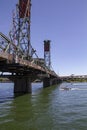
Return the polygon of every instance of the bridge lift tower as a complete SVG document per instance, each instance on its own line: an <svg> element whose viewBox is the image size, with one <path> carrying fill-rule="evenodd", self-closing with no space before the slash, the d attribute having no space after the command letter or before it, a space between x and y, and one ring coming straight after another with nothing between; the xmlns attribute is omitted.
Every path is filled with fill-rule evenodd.
<svg viewBox="0 0 87 130"><path fill-rule="evenodd" d="M12 42L16 44L17 48L17 50L15 50L15 54L19 57L30 60L34 52L35 52L31 45L30 40L30 26L31 20L30 22L31 14L31 0L19 0L18 4L16 5L16 9L17 10L13 11L13 25L12 29L9 34L10 34L10 38Z"/></svg>
<svg viewBox="0 0 87 130"><path fill-rule="evenodd" d="M51 57L50 44L50 40L45 40L44 43L44 54L45 66L49 68L47 69L51 69Z"/></svg>

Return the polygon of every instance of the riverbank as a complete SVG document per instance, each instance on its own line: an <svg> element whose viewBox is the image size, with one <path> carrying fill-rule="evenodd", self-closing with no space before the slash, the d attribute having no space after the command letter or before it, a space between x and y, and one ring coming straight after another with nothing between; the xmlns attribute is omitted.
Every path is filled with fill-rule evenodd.
<svg viewBox="0 0 87 130"><path fill-rule="evenodd" d="M0 83L8 83L13 82L7 78L0 78Z"/></svg>

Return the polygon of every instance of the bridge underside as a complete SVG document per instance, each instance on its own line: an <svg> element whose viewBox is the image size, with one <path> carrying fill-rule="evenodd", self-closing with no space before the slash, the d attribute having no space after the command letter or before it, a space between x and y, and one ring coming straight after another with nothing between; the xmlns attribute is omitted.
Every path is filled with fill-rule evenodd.
<svg viewBox="0 0 87 130"><path fill-rule="evenodd" d="M17 59L14 59L13 55L9 55L8 53L4 54L6 53L0 53L0 70L2 73L1 72L1 77L6 77L13 81L14 83L14 93L21 94L27 93L31 93L32 91L31 87L31 83L37 79L39 79L43 81L43 87L47 87L58 83L58 77L54 74L55 73L51 71L47 71L42 67L37 64L37 65L31 62L25 60L19 59L15 60ZM4 71L5 72L9 73L10 71L10 76L8 73L7 75L3 75Z"/></svg>
<svg viewBox="0 0 87 130"><path fill-rule="evenodd" d="M33 73L31 72L38 73L39 72L41 68L39 67L37 66L39 65L32 64L31 62L24 60L20 59L19 58L17 62L14 57L13 56L13 55L6 53L7 54L1 53L0 54L0 71L5 72L7 72L19 74L28 74Z"/></svg>

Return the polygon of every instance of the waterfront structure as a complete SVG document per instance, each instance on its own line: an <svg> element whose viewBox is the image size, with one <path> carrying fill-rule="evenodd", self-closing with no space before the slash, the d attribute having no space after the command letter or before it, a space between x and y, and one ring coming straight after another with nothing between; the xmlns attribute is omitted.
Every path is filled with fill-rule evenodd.
<svg viewBox="0 0 87 130"><path fill-rule="evenodd" d="M14 82L14 93L31 93L31 84L34 80L39 79L43 81L43 86L46 87L55 84L59 81L59 76L50 68L51 64L50 57L50 40L44 41L44 59L39 58L37 54L35 49L32 47L30 39L30 35L31 13L31 0L19 0L18 4L16 5L16 9L17 10L13 11L13 24L12 28L9 33L10 38L6 37L3 33L0 33L0 71L2 72L1 77L7 77ZM8 75L3 75L4 72L10 72L10 74Z"/></svg>

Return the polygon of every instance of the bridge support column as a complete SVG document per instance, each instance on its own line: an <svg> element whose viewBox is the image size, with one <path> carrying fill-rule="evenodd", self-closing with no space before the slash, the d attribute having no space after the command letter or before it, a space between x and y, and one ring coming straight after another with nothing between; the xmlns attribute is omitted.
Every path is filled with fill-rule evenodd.
<svg viewBox="0 0 87 130"><path fill-rule="evenodd" d="M52 82L50 78L44 78L43 83L43 87L45 87L43 88L48 87L52 85Z"/></svg>
<svg viewBox="0 0 87 130"><path fill-rule="evenodd" d="M54 85L58 84L58 80L55 78L53 79L52 80L52 85Z"/></svg>
<svg viewBox="0 0 87 130"><path fill-rule="evenodd" d="M58 84L59 83L61 82L57 80L59 79L53 78L44 78L43 82L43 86L44 88L47 87Z"/></svg>
<svg viewBox="0 0 87 130"><path fill-rule="evenodd" d="M21 77L19 78L15 78L14 83L14 93L21 94L27 93L31 93L32 92L31 85L31 79L29 78Z"/></svg>

